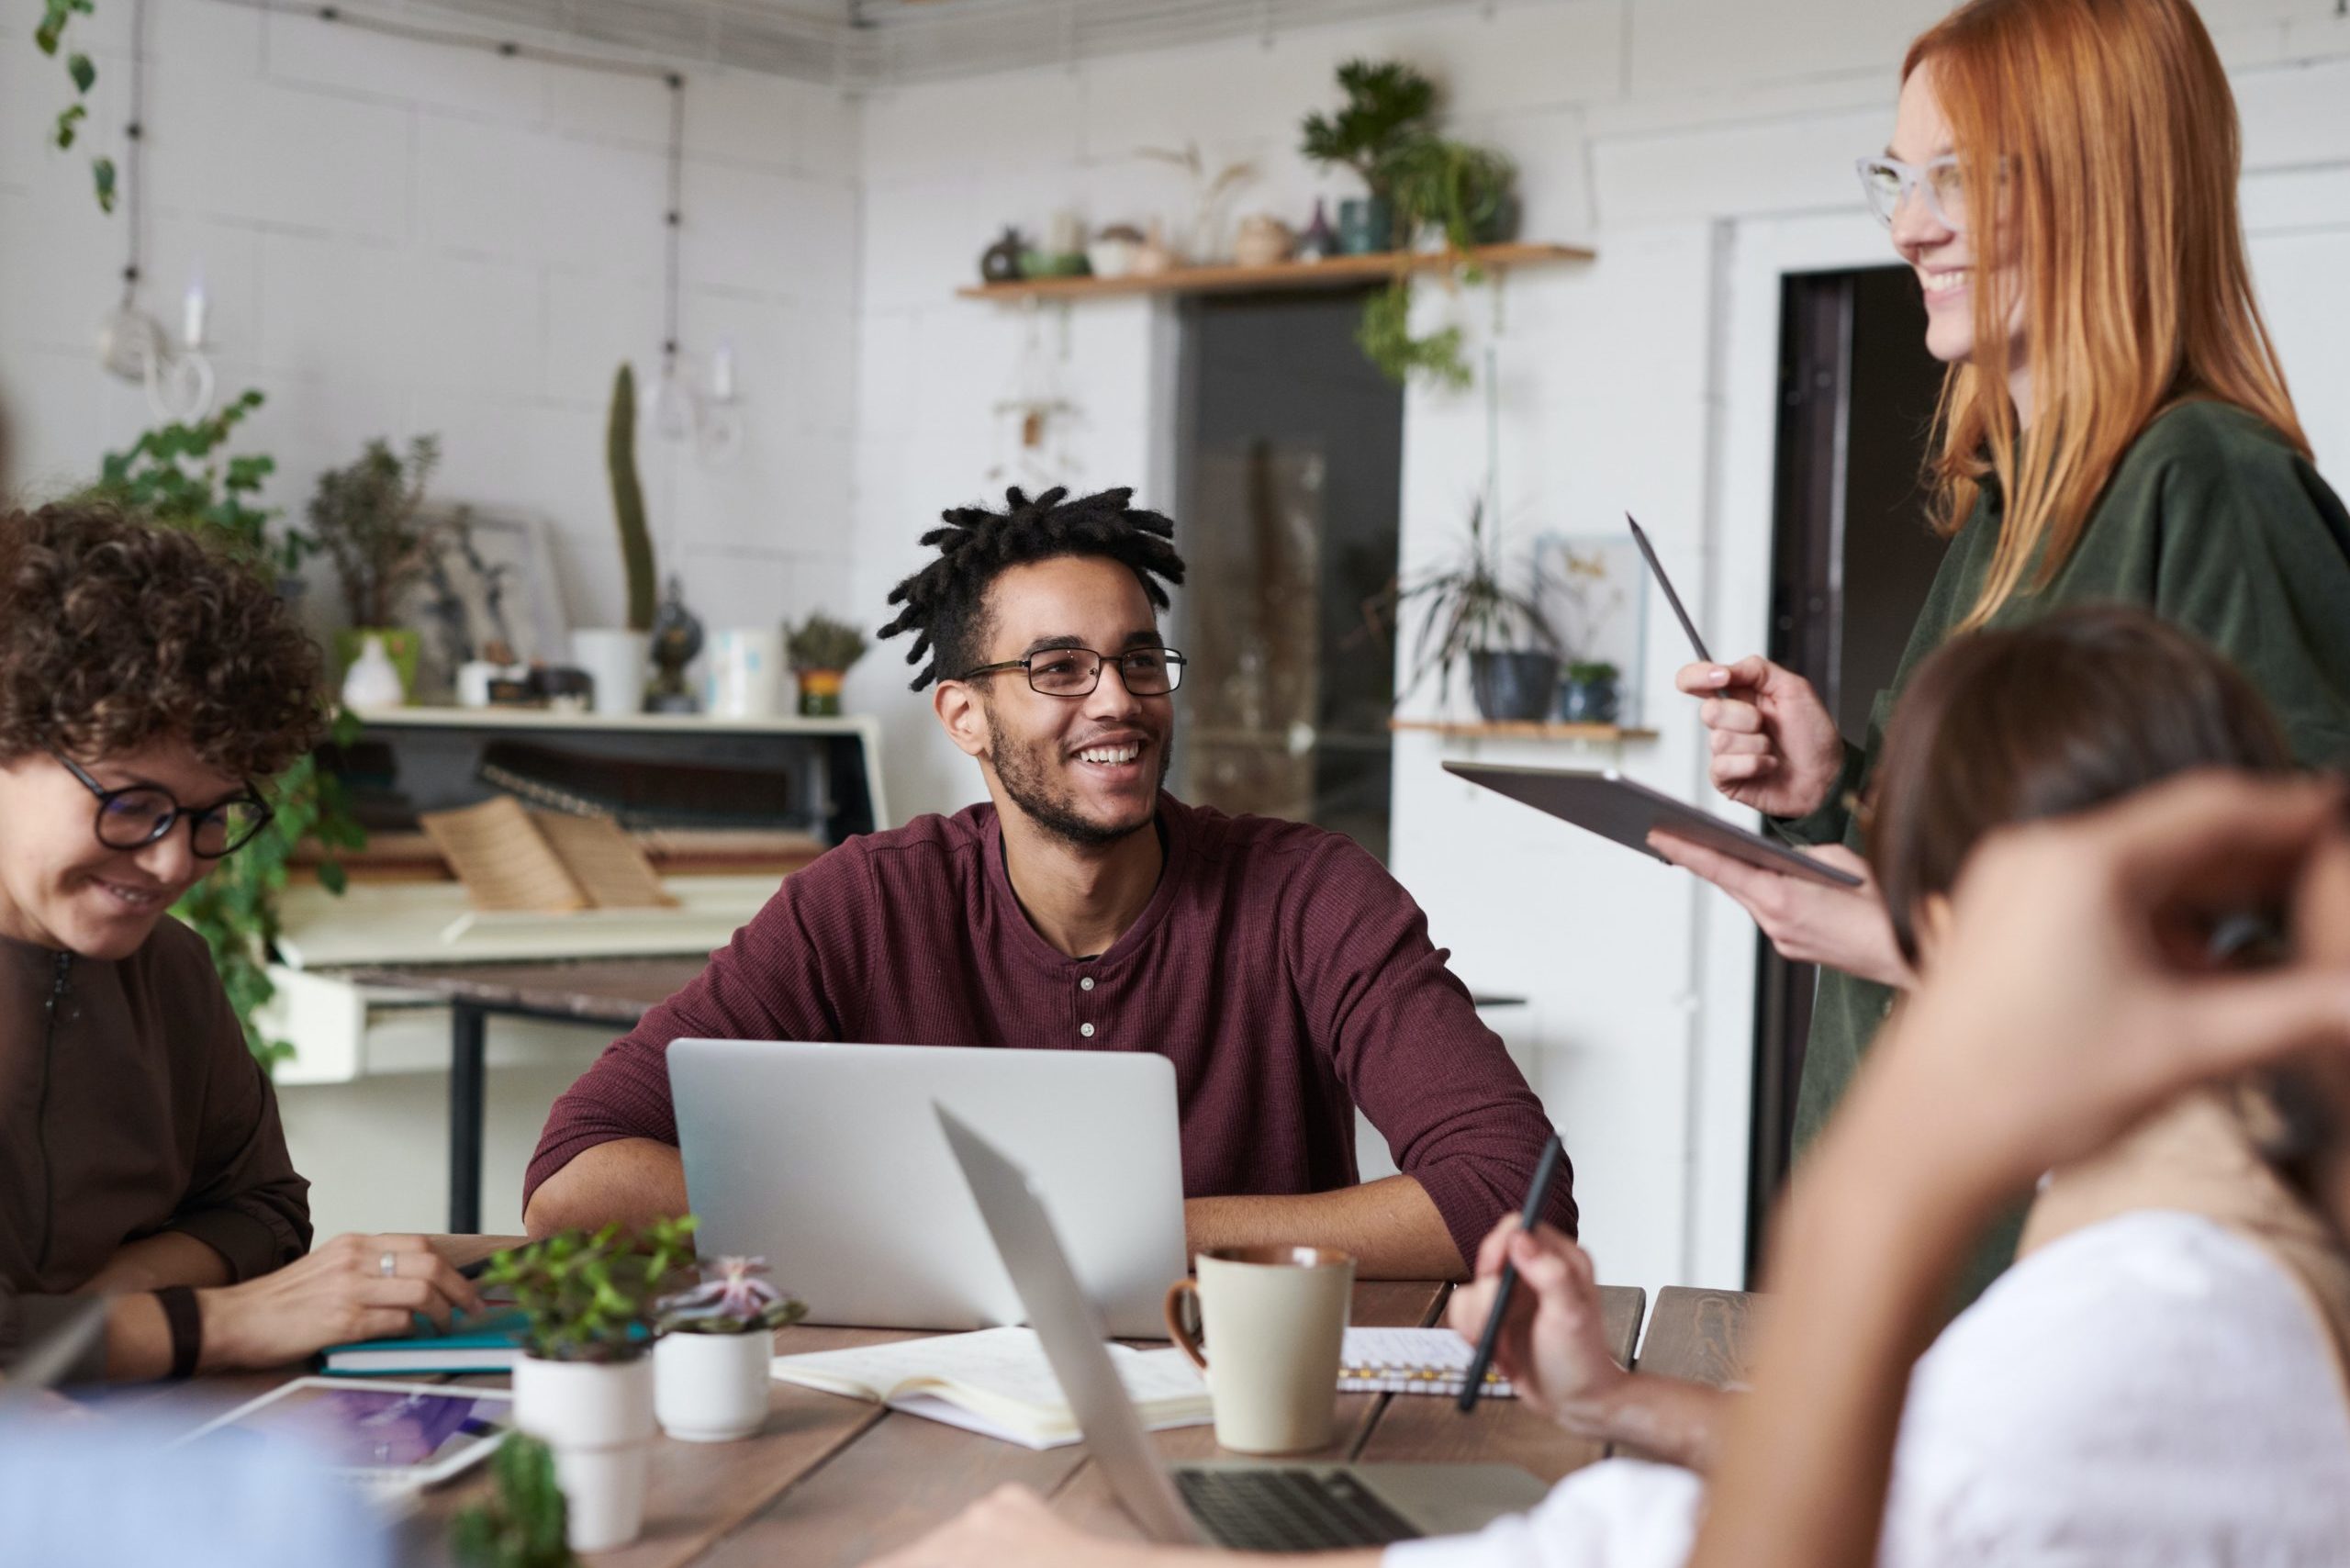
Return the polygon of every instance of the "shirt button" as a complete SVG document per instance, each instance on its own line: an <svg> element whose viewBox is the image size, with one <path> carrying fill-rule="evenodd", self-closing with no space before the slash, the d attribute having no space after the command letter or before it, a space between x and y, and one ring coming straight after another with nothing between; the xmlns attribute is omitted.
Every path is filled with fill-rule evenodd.
<svg viewBox="0 0 2350 1568"><path fill-rule="evenodd" d="M1095 988L1095 980L1089 976L1080 979L1080 983L1081 991L1090 991Z"/></svg>
<svg viewBox="0 0 2350 1568"><path fill-rule="evenodd" d="M1095 1032L1094 1025L1089 1022L1080 1025L1080 1032L1082 1037L1091 1038Z"/></svg>

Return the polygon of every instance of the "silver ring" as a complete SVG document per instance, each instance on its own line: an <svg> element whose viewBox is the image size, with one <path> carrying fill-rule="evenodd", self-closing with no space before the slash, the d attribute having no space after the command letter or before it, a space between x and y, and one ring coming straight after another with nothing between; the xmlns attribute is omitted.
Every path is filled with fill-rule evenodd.
<svg viewBox="0 0 2350 1568"><path fill-rule="evenodd" d="M395 1277L397 1271L397 1254L387 1250L382 1254L379 1260L379 1274L386 1278Z"/></svg>

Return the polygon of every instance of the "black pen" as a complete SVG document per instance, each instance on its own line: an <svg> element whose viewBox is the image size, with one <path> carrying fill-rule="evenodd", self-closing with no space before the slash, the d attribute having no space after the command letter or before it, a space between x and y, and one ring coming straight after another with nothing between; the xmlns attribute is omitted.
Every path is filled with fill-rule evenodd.
<svg viewBox="0 0 2350 1568"><path fill-rule="evenodd" d="M1626 517L1638 547L1699 659L1710 665L1715 662L1644 532L1628 511Z"/></svg>
<svg viewBox="0 0 2350 1568"><path fill-rule="evenodd" d="M1456 1407L1465 1415L1473 1410L1491 1365L1517 1276L1514 1262L1505 1259L1491 1312L1472 1361ZM1529 1233L1537 1224L1562 1159L1563 1150L1561 1137L1554 1131L1543 1149L1521 1215L1521 1229Z"/></svg>

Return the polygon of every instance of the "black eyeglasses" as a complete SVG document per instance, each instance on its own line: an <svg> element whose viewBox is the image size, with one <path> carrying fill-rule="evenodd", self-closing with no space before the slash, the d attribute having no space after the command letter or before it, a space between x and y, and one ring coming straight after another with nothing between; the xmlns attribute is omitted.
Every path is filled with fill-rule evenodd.
<svg viewBox="0 0 2350 1568"><path fill-rule="evenodd" d="M192 850L200 858L218 859L244 846L268 823L274 813L248 782L242 794L198 810L182 806L167 790L147 784L108 789L53 745L50 753L98 800L94 833L101 846L114 850L134 850L159 842L183 819L189 821Z"/></svg>
<svg viewBox="0 0 2350 1568"><path fill-rule="evenodd" d="M979 666L956 678L967 680L1012 669L1025 670L1030 687L1041 694L1069 698L1087 696L1096 690L1104 663L1115 662L1127 693L1138 697L1168 694L1180 686L1186 657L1179 652L1166 647L1137 648L1109 655L1081 647L1042 649L1023 658Z"/></svg>

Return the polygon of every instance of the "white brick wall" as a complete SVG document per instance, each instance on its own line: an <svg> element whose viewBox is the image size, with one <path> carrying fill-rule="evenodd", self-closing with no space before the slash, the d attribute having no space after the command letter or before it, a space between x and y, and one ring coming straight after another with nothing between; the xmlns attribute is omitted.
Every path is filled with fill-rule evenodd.
<svg viewBox="0 0 2350 1568"><path fill-rule="evenodd" d="M151 27L148 308L174 329L190 269L202 259L223 386L268 393L249 444L280 460L271 499L297 515L320 468L352 459L368 437L442 434L442 496L537 511L554 524L557 564L574 624L611 623L623 601L603 457L604 413L614 367L627 358L644 383L658 368L668 95L661 84L415 43L206 0L153 0ZM689 353L734 344L747 438L738 465L711 472L643 431L639 447L657 546L711 624L760 623L846 602L857 286L859 113L842 94L774 78L692 68L688 94L683 334ZM88 348L117 288L124 226L97 213L87 189L86 151L44 151L39 129L67 93L62 71L15 35L0 45L0 407L8 420L14 485L37 495L78 483L151 420L141 394L99 376ZM119 144L129 4L117 0L82 24L102 68L89 143Z"/></svg>

